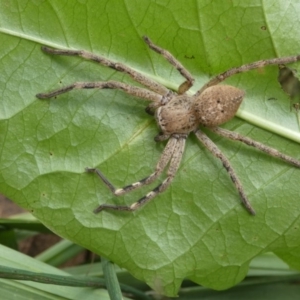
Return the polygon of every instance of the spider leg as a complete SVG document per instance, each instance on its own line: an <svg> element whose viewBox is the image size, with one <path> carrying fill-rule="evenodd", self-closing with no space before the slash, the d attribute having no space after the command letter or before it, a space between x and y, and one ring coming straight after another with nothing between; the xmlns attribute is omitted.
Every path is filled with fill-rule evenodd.
<svg viewBox="0 0 300 300"><path fill-rule="evenodd" d="M116 189L109 181L101 172L101 171L95 168L86 168L87 173L88 172L95 172L111 191L114 195L119 196L134 190L146 184L149 184L153 182L162 172L163 171L170 160L174 152L177 141L177 139L175 138L171 138L168 142L156 166L155 170L152 174L145 178L139 181L121 188Z"/></svg>
<svg viewBox="0 0 300 300"><path fill-rule="evenodd" d="M121 195L133 190L146 184L149 184L155 180L162 172L170 160L170 163L166 179L159 185L150 192L136 202L128 206L122 206L106 204L103 204L94 210L94 213L98 213L102 211L107 209L111 210L134 211L151 200L158 194L164 191L171 183L179 167L182 156L184 149L186 139L186 135L182 135L178 136L174 135L170 139L157 165L154 173L142 180L127 186L121 189L115 189L113 185L107 180L99 170L90 168L86 171L96 172L103 181L116 196Z"/></svg>
<svg viewBox="0 0 300 300"><path fill-rule="evenodd" d="M171 64L175 67L186 80L185 82L180 85L178 89L178 93L181 94L185 93L193 84L195 79L192 76L184 66L168 51L156 45L146 36L142 37L146 43L150 48L151 49L160 54Z"/></svg>
<svg viewBox="0 0 300 300"><path fill-rule="evenodd" d="M47 53L53 55L74 56L78 56L88 60L96 62L102 65L113 69L117 71L122 72L129 75L132 79L147 87L151 90L161 95L166 95L169 91L167 88L153 80L145 76L139 72L123 64L114 62L109 59L103 57L89 52L84 50L70 50L58 49L50 48L46 46L42 46L42 50Z"/></svg>
<svg viewBox="0 0 300 300"><path fill-rule="evenodd" d="M274 65L287 64L295 62L300 60L300 55L294 55L296 56L291 56L279 58L275 58L271 59L257 61L252 63L246 64L239 67L232 68L224 72L219 74L214 77L201 88L195 95L198 96L207 88L211 86L215 85L221 82L227 78L233 75L240 73L246 72L254 69L261 68L262 68L269 65Z"/></svg>
<svg viewBox="0 0 300 300"><path fill-rule="evenodd" d="M250 203L248 200L241 183L237 175L231 165L229 161L226 157L220 150L213 142L213 141L208 138L208 136L198 129L194 132L197 137L212 154L216 157L220 159L223 164L224 167L230 176L231 179L239 193L241 200L247 211L253 215L255 215L255 212Z"/></svg>
<svg viewBox="0 0 300 300"><path fill-rule="evenodd" d="M159 134L154 137L155 142L161 142L166 140L170 138L170 135L168 134L166 134L162 132L159 133Z"/></svg>
<svg viewBox="0 0 300 300"><path fill-rule="evenodd" d="M210 130L218 134L219 135L232 140L236 140L258 149L266 153L271 156L278 158L282 160L299 168L300 168L300 161L292 157L286 155L273 148L267 146L261 143L244 136L243 136L238 133L227 130L222 128L217 127L215 128L210 128Z"/></svg>
<svg viewBox="0 0 300 300"><path fill-rule="evenodd" d="M48 93L40 93L35 96L40 99L51 98L70 91L74 89L95 89L93 88L102 89L118 89L123 91L128 94L147 100L152 101L156 103L160 103L164 97L161 95L143 88L138 87L129 85L121 82L115 81L108 81L104 82L76 82L72 84L53 91Z"/></svg>

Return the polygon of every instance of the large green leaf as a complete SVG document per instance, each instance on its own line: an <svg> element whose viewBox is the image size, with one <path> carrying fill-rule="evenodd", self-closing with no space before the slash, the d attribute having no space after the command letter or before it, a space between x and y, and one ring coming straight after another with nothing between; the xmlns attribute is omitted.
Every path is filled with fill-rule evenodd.
<svg viewBox="0 0 300 300"><path fill-rule="evenodd" d="M42 44L64 48L85 49L125 63L174 89L182 82L182 78L162 57L148 49L140 37L146 34L156 43L172 52L196 77L195 91L213 75L235 66L260 59L300 53L299 19L300 9L298 1L193 1L189 0L167 1L116 1L31 1L0 1L0 66L1 108L0 113L1 143L0 184L1 192L29 210L47 226L60 235L109 258L158 291L168 295L176 294L183 278L187 277L200 284L217 289L225 289L242 280L253 257L265 251L273 251L295 268L300 268L299 192L300 170L240 144L225 140L208 133L230 160L241 180L252 204L257 212L257 217L250 216L240 204L238 195L225 169L192 135L188 140L183 162L170 188L145 207L135 213L105 212L95 216L92 212L100 203L130 204L149 191L149 187L119 198L114 197L95 175L84 173L85 166L98 167L116 186L120 187L145 177L152 172L165 143L154 144L153 138L158 132L154 119L144 112L146 102L112 90L98 91L94 90L74 91L51 100L37 100L34 95L77 81L89 81L112 79L130 82L126 76L75 57L52 57L39 51ZM300 137L296 116L289 111L289 100L280 88L277 79L278 68L276 66L237 75L227 82L246 90L247 95L238 116L245 119L235 118L224 126L276 148L292 156L300 158L298 141Z"/></svg>

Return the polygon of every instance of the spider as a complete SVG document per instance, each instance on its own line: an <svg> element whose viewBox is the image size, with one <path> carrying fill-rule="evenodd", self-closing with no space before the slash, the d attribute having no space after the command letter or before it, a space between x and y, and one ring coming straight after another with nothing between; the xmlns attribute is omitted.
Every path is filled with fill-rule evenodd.
<svg viewBox="0 0 300 300"><path fill-rule="evenodd" d="M255 211L251 206L240 180L226 157L213 142L199 127L200 125L223 137L242 142L249 146L255 147L271 156L278 158L290 164L300 168L300 161L284 154L275 149L237 133L218 127L232 119L236 113L245 95L244 91L229 85L217 85L222 81L235 74L271 65L287 64L300 60L300 55L258 61L228 70L214 77L192 96L185 94L194 84L194 78L171 53L154 44L148 37L144 36L144 41L150 48L164 57L185 79L176 92L168 89L164 86L146 77L142 74L121 63L114 62L108 59L83 50L71 50L55 49L43 46L42 50L47 53L53 55L78 56L127 74L134 80L146 88L139 87L112 80L99 82L77 82L48 93L40 93L35 96L40 99L51 98L75 89L119 89L128 94L150 102L146 109L147 113L154 115L161 132L154 138L156 142L168 140L154 171L150 176L122 188L116 188L102 173L99 169L86 167L86 172L95 172L114 195L119 196L151 183L168 167L166 179L143 197L129 206L123 205L100 204L93 212L98 213L104 210L134 211L167 189L175 176L180 164L188 135L193 132L199 140L212 154L220 160L228 173L240 196L242 203L250 214L255 215Z"/></svg>

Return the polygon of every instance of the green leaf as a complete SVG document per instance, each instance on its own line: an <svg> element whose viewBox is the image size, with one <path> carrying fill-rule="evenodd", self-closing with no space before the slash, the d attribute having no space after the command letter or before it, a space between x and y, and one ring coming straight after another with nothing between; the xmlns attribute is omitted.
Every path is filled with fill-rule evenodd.
<svg viewBox="0 0 300 300"><path fill-rule="evenodd" d="M124 63L146 74L169 87L177 88L184 80L162 57L147 48L141 37L146 34L157 44L173 53L196 78L194 93L213 75L235 66L262 59L297 54L300 48L298 1L190 1L95 1L16 1L1 4L0 19L0 87L2 92L0 108L0 184L1 192L29 210L50 229L62 236L108 258L160 292L170 296L175 296L183 278L188 278L207 287L225 289L241 281L246 274L250 260L262 252L273 251L294 268L300 268L299 191L300 171L278 160L240 144L225 140L207 132L231 161L257 214L253 218L242 207L237 193L225 169L209 152L202 147L193 135L189 137L181 166L170 188L145 207L135 213L105 212L95 216L92 211L101 203L131 204L152 189L152 185L119 198L113 197L96 175L83 172L85 167L98 167L119 188L151 174L166 143L154 143L153 138L158 132L154 119L145 113L146 102L112 90L94 90L74 91L50 100L37 100L34 95L78 81L91 81L112 79L132 83L126 76L75 57L52 57L41 52L41 44L68 49L84 49ZM295 114L290 112L288 98L281 89L277 80L278 68L274 66L234 76L225 82L246 90L246 97L238 117L227 123L225 127L265 143L293 157L300 158L299 149L300 134ZM293 68L299 69L299 64L293 64Z"/></svg>
<svg viewBox="0 0 300 300"><path fill-rule="evenodd" d="M82 277L72 277L67 273L39 261L30 257L1 245L0 246L0 267L1 276L7 276L10 267L15 269L15 271L10 273L16 276L21 275L17 278L21 278L24 280L11 280L0 278L0 291L3 299L31 299L95 299L95 297L103 299L109 299L108 293L103 289L82 287L84 283L86 287L89 283L89 281L95 280L95 278ZM48 282L52 282L61 280L60 285L46 284L37 282L47 279L48 276ZM70 281L72 278L75 284L71 286ZM32 278L32 273L36 273L35 278ZM27 281L30 277L33 281ZM69 283L63 283L69 279ZM87 282L82 282L85 278ZM61 276L60 279L56 277Z"/></svg>

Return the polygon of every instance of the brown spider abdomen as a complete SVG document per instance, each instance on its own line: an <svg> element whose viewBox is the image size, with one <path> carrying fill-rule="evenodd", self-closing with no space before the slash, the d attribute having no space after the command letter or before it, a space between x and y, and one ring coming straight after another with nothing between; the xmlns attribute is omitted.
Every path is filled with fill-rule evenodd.
<svg viewBox="0 0 300 300"><path fill-rule="evenodd" d="M185 134L189 133L198 127L199 123L194 113L193 102L194 101L193 97L183 94L185 95L176 96L169 102L165 105L158 108L155 115L157 122L161 129L164 134L175 134L173 133L181 134Z"/></svg>
<svg viewBox="0 0 300 300"><path fill-rule="evenodd" d="M196 114L199 119L199 123L207 127L215 127L220 125L228 121L233 118L237 111L242 101L245 94L244 91L229 85L216 85L205 89L195 101L194 108Z"/></svg>

